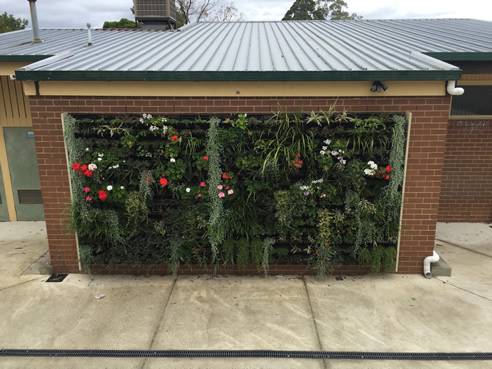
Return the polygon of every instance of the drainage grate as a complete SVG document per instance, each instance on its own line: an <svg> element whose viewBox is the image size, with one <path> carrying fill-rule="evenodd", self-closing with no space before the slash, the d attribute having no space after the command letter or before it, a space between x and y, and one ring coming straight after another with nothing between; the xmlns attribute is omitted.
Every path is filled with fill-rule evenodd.
<svg viewBox="0 0 492 369"><path fill-rule="evenodd" d="M417 353L413 352L409 353L385 352L338 352L316 351L285 351L241 350L234 351L214 350L184 350L164 351L130 350L35 350L1 349L0 356L45 357L100 357L123 358L281 358L304 359L334 359L338 360L342 359L357 360L417 360L421 361L438 360L492 360L492 353Z"/></svg>
<svg viewBox="0 0 492 369"><path fill-rule="evenodd" d="M61 282L69 275L67 274L62 274L54 273L45 281L48 282Z"/></svg>

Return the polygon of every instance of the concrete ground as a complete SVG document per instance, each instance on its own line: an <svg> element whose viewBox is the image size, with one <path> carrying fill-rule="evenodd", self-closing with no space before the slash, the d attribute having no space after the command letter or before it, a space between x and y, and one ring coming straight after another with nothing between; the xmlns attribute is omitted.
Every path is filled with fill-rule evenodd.
<svg viewBox="0 0 492 369"><path fill-rule="evenodd" d="M341 281L331 277L318 281L310 277L304 280L293 276L249 277L179 277L175 282L169 277L88 276L71 274L62 283L46 283L47 276L21 274L34 262L44 255L47 247L44 223L0 223L0 337L0 348L21 349L111 349L168 350L172 349L373 351L406 352L492 352L492 276L490 244L470 244L462 234L470 231L467 225L439 226L437 250L453 268L453 277L439 277L428 280L420 275L403 275L395 274L346 277ZM130 368L140 369L163 368L271 368L480 368L492 367L492 362L468 362L257 359L137 359L77 358L26 358L0 357L0 368ZM492 240L492 230L486 225L477 226L473 232L484 232ZM97 294L105 294L103 299L95 299Z"/></svg>

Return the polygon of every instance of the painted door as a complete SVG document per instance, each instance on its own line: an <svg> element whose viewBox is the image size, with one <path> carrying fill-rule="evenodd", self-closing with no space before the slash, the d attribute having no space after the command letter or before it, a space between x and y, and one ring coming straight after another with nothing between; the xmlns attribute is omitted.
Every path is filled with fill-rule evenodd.
<svg viewBox="0 0 492 369"><path fill-rule="evenodd" d="M7 206L6 199L4 181L3 183L2 169L0 165L0 221L9 221L8 207Z"/></svg>
<svg viewBox="0 0 492 369"><path fill-rule="evenodd" d="M26 127L21 128L3 127L8 161L14 197L15 206L18 221L33 221L44 220L44 211L42 201L41 190L34 139L32 128Z"/></svg>

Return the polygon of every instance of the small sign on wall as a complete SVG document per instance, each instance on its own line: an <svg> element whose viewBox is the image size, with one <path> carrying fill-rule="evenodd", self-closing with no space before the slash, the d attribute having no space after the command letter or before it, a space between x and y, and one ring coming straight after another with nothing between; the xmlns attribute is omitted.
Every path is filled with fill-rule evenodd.
<svg viewBox="0 0 492 369"><path fill-rule="evenodd" d="M27 134L27 138L30 139L34 139L34 131L27 131L26 134Z"/></svg>

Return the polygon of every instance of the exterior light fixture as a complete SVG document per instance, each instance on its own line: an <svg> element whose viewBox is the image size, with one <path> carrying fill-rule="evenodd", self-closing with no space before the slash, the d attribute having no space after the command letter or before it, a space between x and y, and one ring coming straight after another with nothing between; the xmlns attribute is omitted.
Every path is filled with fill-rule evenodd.
<svg viewBox="0 0 492 369"><path fill-rule="evenodd" d="M372 86L370 90L373 92L381 92L381 89L385 91L388 89L388 86L384 84L380 81L374 81Z"/></svg>

